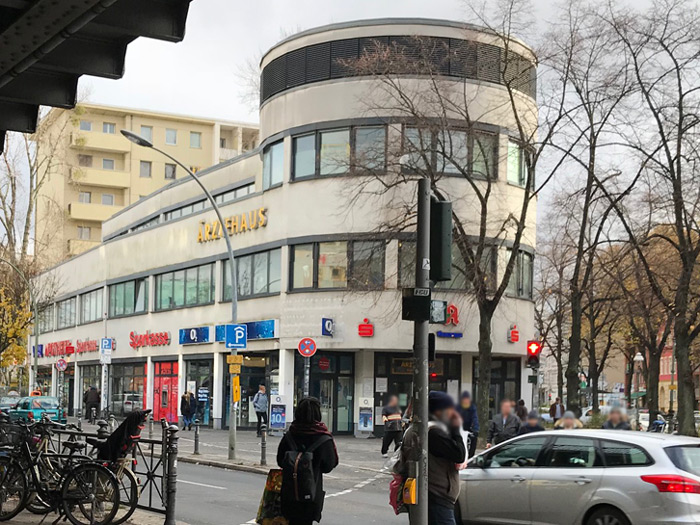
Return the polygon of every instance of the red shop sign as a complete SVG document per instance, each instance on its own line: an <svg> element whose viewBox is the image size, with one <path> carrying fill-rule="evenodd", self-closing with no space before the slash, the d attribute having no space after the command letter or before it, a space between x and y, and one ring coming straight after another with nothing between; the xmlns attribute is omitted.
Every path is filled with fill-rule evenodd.
<svg viewBox="0 0 700 525"><path fill-rule="evenodd" d="M330 360L327 356L323 356L319 358L318 366L321 371L328 371L330 368Z"/></svg>
<svg viewBox="0 0 700 525"><path fill-rule="evenodd" d="M142 347L147 347L164 346L170 344L170 332L152 332L148 331L144 334L139 334L135 332L130 332L130 346L135 349L138 349Z"/></svg>
<svg viewBox="0 0 700 525"><path fill-rule="evenodd" d="M366 317L358 327L358 332L359 336L364 337L372 337L374 334L374 328L373 324L369 323L369 321Z"/></svg>

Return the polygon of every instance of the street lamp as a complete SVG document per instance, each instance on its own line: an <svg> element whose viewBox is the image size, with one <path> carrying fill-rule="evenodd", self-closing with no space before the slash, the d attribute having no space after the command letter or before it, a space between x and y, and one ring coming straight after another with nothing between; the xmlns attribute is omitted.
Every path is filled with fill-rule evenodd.
<svg viewBox="0 0 700 525"><path fill-rule="evenodd" d="M39 323L37 306L30 282L25 275L15 264L4 258L0 258L0 261L10 266L18 275L25 284L26 284L30 300L31 309L34 314L34 347L32 367L33 371L32 373L35 386L37 386L38 358L39 342Z"/></svg>
<svg viewBox="0 0 700 525"><path fill-rule="evenodd" d="M633 359L634 367L634 371L636 379L636 384L635 391L636 395L635 402L635 417L637 422L637 426L639 429L639 409L640 387L640 369L641 365L644 361L644 357L641 352L637 352Z"/></svg>
<svg viewBox="0 0 700 525"><path fill-rule="evenodd" d="M233 250L230 237L230 233L225 226L225 222L219 208L216 203L214 198L195 173L181 162L166 152L159 149L153 145L153 143L141 136L129 130L121 129L121 134L133 143L141 147L149 148L158 152L174 162L184 170L199 186L205 194L217 216L221 225L221 229L224 233L224 237L227 247L230 266L230 279L232 290L231 319L233 324L237 322L238 299L237 294L237 284ZM229 410L229 440L228 459L236 459L236 408L232 392ZM237 352L234 348L231 353L236 354ZM232 377L232 386L233 388L233 375Z"/></svg>

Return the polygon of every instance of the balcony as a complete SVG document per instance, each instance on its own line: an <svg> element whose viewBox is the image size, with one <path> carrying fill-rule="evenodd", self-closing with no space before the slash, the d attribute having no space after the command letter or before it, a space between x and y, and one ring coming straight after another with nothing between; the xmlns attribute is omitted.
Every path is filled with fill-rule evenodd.
<svg viewBox="0 0 700 525"><path fill-rule="evenodd" d="M77 185L93 186L109 188L124 189L130 187L130 174L124 171L104 170L82 167L80 168L71 168L71 182Z"/></svg>
<svg viewBox="0 0 700 525"><path fill-rule="evenodd" d="M229 148L220 148L220 162L222 162L233 158L241 154L238 150Z"/></svg>
<svg viewBox="0 0 700 525"><path fill-rule="evenodd" d="M68 242L68 248L69 256L74 256L84 252L100 244L99 241L84 240L76 239L70 239Z"/></svg>
<svg viewBox="0 0 700 525"><path fill-rule="evenodd" d="M119 153L128 153L130 150L130 142L120 134L114 134L94 132L73 132L71 135L71 147L83 150L95 150Z"/></svg>
<svg viewBox="0 0 700 525"><path fill-rule="evenodd" d="M71 202L68 207L69 217L74 220L98 222L102 222L106 220L124 207L122 206L112 206L94 203Z"/></svg>

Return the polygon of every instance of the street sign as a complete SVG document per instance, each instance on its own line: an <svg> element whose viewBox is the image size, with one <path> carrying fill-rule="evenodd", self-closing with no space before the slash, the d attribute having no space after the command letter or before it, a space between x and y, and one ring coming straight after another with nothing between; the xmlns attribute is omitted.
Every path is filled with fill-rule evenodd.
<svg viewBox="0 0 700 525"><path fill-rule="evenodd" d="M113 347L113 338L102 338L100 341L100 364L111 364L111 359Z"/></svg>
<svg viewBox="0 0 700 525"><path fill-rule="evenodd" d="M298 350L299 354L303 357L311 357L316 354L317 348L316 344L313 339L309 338L305 338L299 341Z"/></svg>
<svg viewBox="0 0 700 525"><path fill-rule="evenodd" d="M239 365L243 363L243 356L241 355L228 355L227 354L226 359L227 364L239 364Z"/></svg>
<svg viewBox="0 0 700 525"><path fill-rule="evenodd" d="M239 364L230 364L229 367L229 373L232 374L240 374L241 372L241 365Z"/></svg>
<svg viewBox="0 0 700 525"><path fill-rule="evenodd" d="M669 385L669 390L677 390L677 385L673 384L674 385Z"/></svg>
<svg viewBox="0 0 700 525"><path fill-rule="evenodd" d="M447 301L437 300L431 300L430 313L430 318L429 322L436 324L448 324L447 321L448 318L447 313L448 304Z"/></svg>
<svg viewBox="0 0 700 525"><path fill-rule="evenodd" d="M233 401L236 402L240 402L241 398L240 376L235 374L233 378L232 389Z"/></svg>
<svg viewBox="0 0 700 525"><path fill-rule="evenodd" d="M330 318L322 318L322 335L324 336L333 337L335 329L334 320Z"/></svg>
<svg viewBox="0 0 700 525"><path fill-rule="evenodd" d="M531 384L537 384L538 380L538 376L536 375L528 375L528 383Z"/></svg>
<svg viewBox="0 0 700 525"><path fill-rule="evenodd" d="M232 324L226 325L225 338L225 345L227 349L246 349L247 345L247 325L243 324Z"/></svg>
<svg viewBox="0 0 700 525"><path fill-rule="evenodd" d="M56 363L55 365L57 370L61 372L63 372L67 370L68 364L66 360L64 359L59 359Z"/></svg>

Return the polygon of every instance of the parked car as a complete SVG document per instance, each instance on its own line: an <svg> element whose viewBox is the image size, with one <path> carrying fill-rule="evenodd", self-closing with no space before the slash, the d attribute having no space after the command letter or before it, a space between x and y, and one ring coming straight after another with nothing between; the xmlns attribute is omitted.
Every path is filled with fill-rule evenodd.
<svg viewBox="0 0 700 525"><path fill-rule="evenodd" d="M700 515L700 438L650 433L596 430L558 430L530 434L507 441L483 452L470 460L466 469L460 471L461 489L458 505L462 523L478 523L558 525L641 525L669 523L697 523Z"/></svg>
<svg viewBox="0 0 700 525"><path fill-rule="evenodd" d="M0 412L7 414L12 407L17 404L20 398L17 396L4 396L0 398Z"/></svg>
<svg viewBox="0 0 700 525"><path fill-rule="evenodd" d="M66 415L63 410L59 408L59 401L57 397L43 396L27 397L19 398L16 403L9 411L10 419L14 421L21 419L39 419L45 414L53 420L62 423L66 423Z"/></svg>
<svg viewBox="0 0 700 525"><path fill-rule="evenodd" d="M593 415L593 408L594 407L590 406L582 409L582 416L578 419L585 425L589 423L591 418ZM604 406L599 406L599 410L601 415L605 417L608 415L612 407L608 405L602 405Z"/></svg>

